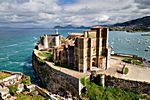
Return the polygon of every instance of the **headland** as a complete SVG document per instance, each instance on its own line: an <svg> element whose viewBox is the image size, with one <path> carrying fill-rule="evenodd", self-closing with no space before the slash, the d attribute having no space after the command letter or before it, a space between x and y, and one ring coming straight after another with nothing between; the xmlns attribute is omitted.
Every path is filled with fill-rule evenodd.
<svg viewBox="0 0 150 100"><path fill-rule="evenodd" d="M149 90L144 88L150 88L150 81L148 77L150 73L150 69L147 67L143 67L143 61L141 61L137 58L131 57L123 58L121 57L111 56L111 48L108 47L108 31L109 31L107 27L96 26L82 33L70 33L67 38L61 37L56 31L56 34L43 35L38 42L33 51L32 60L33 67L38 76L42 82L45 88L46 88L51 92L65 97L77 99L82 98L83 91L86 87L82 80L83 78L91 81L96 80L101 86L106 87L110 86L127 90L134 92L138 87L138 94L142 95L144 94L149 95ZM108 77L113 77L113 80L108 80ZM121 79L125 85L123 87L121 84ZM112 81L117 83L111 84ZM133 84L129 87L126 85ZM143 76L147 76L144 79ZM135 76L139 75L139 77Z"/></svg>

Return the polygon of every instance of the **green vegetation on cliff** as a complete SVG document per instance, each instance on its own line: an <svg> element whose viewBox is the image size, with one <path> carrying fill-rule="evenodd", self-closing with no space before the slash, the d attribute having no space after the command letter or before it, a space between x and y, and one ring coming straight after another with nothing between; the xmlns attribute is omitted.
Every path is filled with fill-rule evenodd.
<svg viewBox="0 0 150 100"><path fill-rule="evenodd" d="M9 87L8 85L9 91L9 93L12 95L16 95L17 93L16 94L17 88L17 86L15 85L10 85Z"/></svg>
<svg viewBox="0 0 150 100"><path fill-rule="evenodd" d="M18 96L17 94L17 99L15 100L43 100L43 97L39 95L36 95L32 96L23 94L19 94Z"/></svg>
<svg viewBox="0 0 150 100"><path fill-rule="evenodd" d="M0 79L3 79L7 77L11 76L11 74L4 72L0 71Z"/></svg>
<svg viewBox="0 0 150 100"><path fill-rule="evenodd" d="M31 76L26 76L24 77L26 78L22 79L22 83L27 85L30 84L31 84L30 77Z"/></svg>
<svg viewBox="0 0 150 100"><path fill-rule="evenodd" d="M49 54L51 53L47 52L39 52L38 55L44 57L49 57Z"/></svg>
<svg viewBox="0 0 150 100"><path fill-rule="evenodd" d="M40 57L36 57L36 60L39 65L44 65L45 63L45 61L44 60L39 58Z"/></svg>
<svg viewBox="0 0 150 100"><path fill-rule="evenodd" d="M38 55L43 57L47 57L45 58L49 61L53 61L53 52L52 51L49 51L45 52L39 52Z"/></svg>
<svg viewBox="0 0 150 100"><path fill-rule="evenodd" d="M125 91L121 89L117 88L109 87L105 87L99 86L92 82L91 82L88 80L81 78L81 83L87 88L83 90L85 91L82 91L81 97L82 95L83 100L140 100L138 99L150 100L150 97L146 96L142 96L138 94L133 93L129 91Z"/></svg>

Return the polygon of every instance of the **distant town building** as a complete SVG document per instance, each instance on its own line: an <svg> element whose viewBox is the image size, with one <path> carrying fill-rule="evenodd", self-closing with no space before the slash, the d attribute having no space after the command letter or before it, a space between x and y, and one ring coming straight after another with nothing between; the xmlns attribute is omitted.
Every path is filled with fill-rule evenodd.
<svg viewBox="0 0 150 100"><path fill-rule="evenodd" d="M108 29L107 27L95 26L97 27L93 27L89 30L83 32L85 33L69 33L67 38L65 38L61 36L57 33L58 34L46 35L42 36L39 44L37 45L39 50L49 50L49 49L53 50L53 60L55 63L64 64L71 66L75 69L82 72L86 73L88 71L101 70L105 70L109 68L109 65L110 51L108 47Z"/></svg>

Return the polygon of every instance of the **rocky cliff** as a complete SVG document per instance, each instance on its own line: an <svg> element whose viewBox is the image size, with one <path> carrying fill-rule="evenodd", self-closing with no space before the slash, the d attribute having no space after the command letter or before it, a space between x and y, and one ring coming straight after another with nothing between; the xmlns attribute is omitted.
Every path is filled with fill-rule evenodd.
<svg viewBox="0 0 150 100"><path fill-rule="evenodd" d="M43 59L41 58L37 55L35 51L33 51L32 60L33 67L38 76L42 82L45 88L46 88L51 92L57 94L59 94L63 96L71 95L75 97L79 97L79 92L81 91L79 91L81 86L80 85L80 78L76 77L73 76L61 71L61 68L56 67L55 69L55 65L54 67L53 63L49 62L39 63L37 59L38 58Z"/></svg>

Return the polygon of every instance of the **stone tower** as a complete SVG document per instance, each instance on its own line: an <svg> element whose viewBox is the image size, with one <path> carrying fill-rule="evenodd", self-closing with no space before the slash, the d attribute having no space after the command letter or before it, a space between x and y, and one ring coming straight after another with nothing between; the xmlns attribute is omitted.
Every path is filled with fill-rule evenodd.
<svg viewBox="0 0 150 100"><path fill-rule="evenodd" d="M47 33L44 37L44 48L47 49L48 47L48 38Z"/></svg>
<svg viewBox="0 0 150 100"><path fill-rule="evenodd" d="M79 71L83 71L85 74L87 71L88 70L92 71L95 70L104 70L108 68L109 67L108 63L109 65L108 45L108 29L105 27L96 26L96 27L91 28L91 30L88 30L84 32L84 36L82 37L76 38L75 42L74 55L74 65Z"/></svg>

